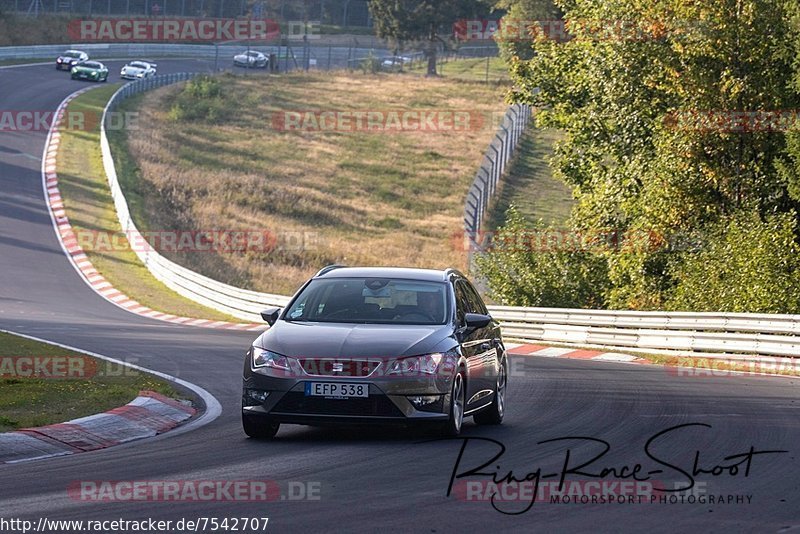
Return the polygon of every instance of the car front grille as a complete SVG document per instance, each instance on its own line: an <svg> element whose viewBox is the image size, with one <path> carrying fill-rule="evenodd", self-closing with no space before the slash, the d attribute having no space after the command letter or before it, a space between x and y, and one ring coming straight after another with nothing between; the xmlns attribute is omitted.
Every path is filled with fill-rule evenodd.
<svg viewBox="0 0 800 534"><path fill-rule="evenodd" d="M374 360L358 359L342 360L305 358L307 359L298 359L306 375L315 376L359 377L368 377L382 362Z"/></svg>
<svg viewBox="0 0 800 534"><path fill-rule="evenodd" d="M307 396L301 392L288 392L275 406L271 411L275 413L321 415L332 415L362 417L403 417L403 413L384 395L376 395L365 398L333 399L327 399L323 397Z"/></svg>

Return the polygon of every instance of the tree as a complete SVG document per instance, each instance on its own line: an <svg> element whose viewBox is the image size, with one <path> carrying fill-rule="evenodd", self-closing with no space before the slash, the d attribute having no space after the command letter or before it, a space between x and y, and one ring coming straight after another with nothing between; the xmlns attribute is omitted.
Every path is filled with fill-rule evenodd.
<svg viewBox="0 0 800 534"><path fill-rule="evenodd" d="M571 308L603 306L607 278L606 265L600 257L592 255L573 239L549 239L563 235L559 230L546 227L540 223L528 223L512 204L508 211L505 225L497 230L490 252L477 256L476 261L480 275L488 281L492 298L501 303L520 306L541 306Z"/></svg>
<svg viewBox="0 0 800 534"><path fill-rule="evenodd" d="M427 76L437 76L437 58L439 45L446 42L442 35L452 35L453 25L459 18L473 16L485 7L481 0L369 0L369 9L374 20L376 32L379 37L391 40L399 44L414 42L425 42L425 52L428 62Z"/></svg>
<svg viewBox="0 0 800 534"><path fill-rule="evenodd" d="M577 203L570 222L574 231L657 235L662 246L630 253L613 249L596 252L606 261L609 287L605 305L614 308L654 309L668 307L676 290L684 294L689 275L679 264L698 270L704 265L668 246L682 235L713 235L720 221L747 220L768 223L776 216L796 218L800 207L800 129L793 125L788 132L774 121L776 116L799 109L800 19L796 0L722 0L715 2L687 2L683 0L556 0L563 13L571 39L563 43L537 37L535 57L513 63L514 100L538 106L537 124L563 129L567 137L558 145L553 163L555 174L573 187ZM703 256L703 261L726 273L735 263L730 255ZM789 239L770 240L778 258L792 250ZM782 238L790 231L798 240L798 226L781 227ZM747 302L747 287L740 287L738 302ZM774 280L776 289L788 280Z"/></svg>
<svg viewBox="0 0 800 534"><path fill-rule="evenodd" d="M669 304L671 309L695 311L718 311L764 313L800 313L800 247L796 241L797 219L795 213L785 213L762 220L754 214L742 214L724 218L708 229L703 245L696 251L683 253L682 261L676 261L674 275L678 286Z"/></svg>
<svg viewBox="0 0 800 534"><path fill-rule="evenodd" d="M516 24L539 24L543 27L547 24L553 24L562 19L564 15L552 0L498 0L495 5L496 9L503 10L507 13L502 17L506 21L510 21ZM524 60L529 60L534 56L533 35L527 39L517 34L511 38L496 38L502 58L510 65L515 61Z"/></svg>

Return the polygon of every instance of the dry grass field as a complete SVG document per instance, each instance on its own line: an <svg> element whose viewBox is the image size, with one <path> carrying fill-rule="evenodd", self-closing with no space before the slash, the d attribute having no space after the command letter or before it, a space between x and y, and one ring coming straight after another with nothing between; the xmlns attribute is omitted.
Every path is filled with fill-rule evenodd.
<svg viewBox="0 0 800 534"><path fill-rule="evenodd" d="M165 253L169 258L216 279L250 289L289 294L320 267L336 262L352 265L397 265L440 268L448 266L465 267L465 254L453 244L462 226L463 201L485 149L495 132L494 118L505 110L505 86L398 75L325 73L260 76L230 76L164 88L126 102L127 108L139 110L139 129L113 133L111 140L123 184L138 226L144 230L233 230L268 231L278 239L274 249L227 253ZM444 121L436 131L285 131L277 127L287 111L386 112L398 111L471 112L468 128L448 128Z"/></svg>

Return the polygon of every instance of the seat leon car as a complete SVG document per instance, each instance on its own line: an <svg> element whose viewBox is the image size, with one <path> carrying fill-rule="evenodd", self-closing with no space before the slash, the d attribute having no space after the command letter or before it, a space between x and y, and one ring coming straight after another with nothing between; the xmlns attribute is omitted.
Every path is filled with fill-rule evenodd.
<svg viewBox="0 0 800 534"><path fill-rule="evenodd" d="M477 424L499 425L504 417L508 370L507 355L498 324L491 316L473 285L458 271L397 268L353 268L333 266L323 269L303 285L285 308L270 308L261 313L271 327L255 340L245 356L242 414L244 431L249 437L267 439L274 437L281 423L308 425L341 424L430 424L446 435L459 435L465 418L471 416Z"/></svg>

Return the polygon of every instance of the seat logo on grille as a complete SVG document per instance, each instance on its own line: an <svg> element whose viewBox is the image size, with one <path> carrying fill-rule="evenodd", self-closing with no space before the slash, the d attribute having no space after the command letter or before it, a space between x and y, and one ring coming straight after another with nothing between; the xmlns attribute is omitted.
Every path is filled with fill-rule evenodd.
<svg viewBox="0 0 800 534"><path fill-rule="evenodd" d="M343 372L343 363L338 362L334 362L332 366L332 371L335 372Z"/></svg>

